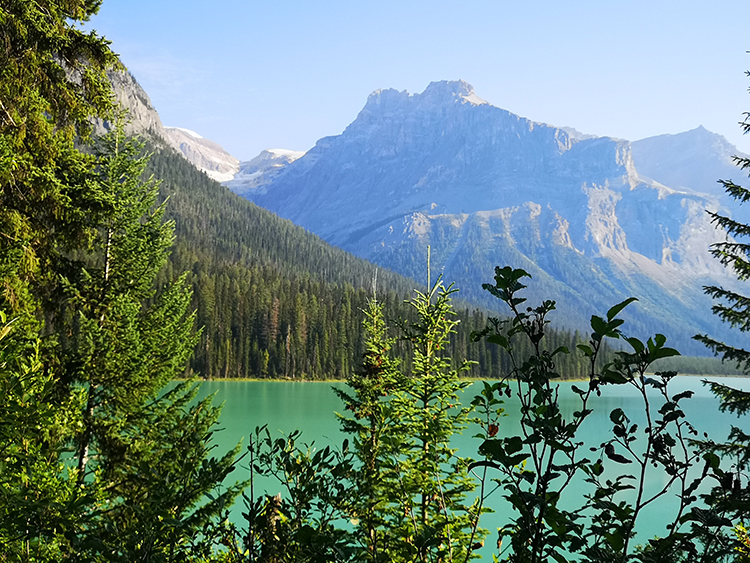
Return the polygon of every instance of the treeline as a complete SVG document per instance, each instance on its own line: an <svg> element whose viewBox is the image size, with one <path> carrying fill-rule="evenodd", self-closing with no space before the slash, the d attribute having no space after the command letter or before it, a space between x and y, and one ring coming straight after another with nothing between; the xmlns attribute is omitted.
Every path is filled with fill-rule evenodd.
<svg viewBox="0 0 750 563"><path fill-rule="evenodd" d="M360 363L364 351L363 314L376 282L378 300L384 302L384 314L390 321L411 320L412 310L404 302L411 297L415 283L327 244L314 235L236 195L211 180L169 149L155 150L150 163L151 173L163 180L162 197L168 200L167 215L176 222L176 243L167 267L158 281L164 285L186 271L193 288L193 306L197 312L197 324L204 328L191 363L191 370L206 378L344 379ZM477 362L467 374L473 377L500 377L512 371L511 359L498 347L470 341L470 334L487 326L487 312L466 307L457 309L458 332L451 337L448 353L455 363L467 359ZM584 377L589 366L581 359L567 357L558 369L566 378ZM549 330L549 346L574 346L582 340L576 332ZM394 348L397 355L407 368L411 355L405 341Z"/></svg>
<svg viewBox="0 0 750 563"><path fill-rule="evenodd" d="M652 367L655 371L675 371L680 374L699 375L713 375L726 376L745 375L745 372L735 364L731 362L726 362L717 357L707 357L679 356L659 360L654 363Z"/></svg>

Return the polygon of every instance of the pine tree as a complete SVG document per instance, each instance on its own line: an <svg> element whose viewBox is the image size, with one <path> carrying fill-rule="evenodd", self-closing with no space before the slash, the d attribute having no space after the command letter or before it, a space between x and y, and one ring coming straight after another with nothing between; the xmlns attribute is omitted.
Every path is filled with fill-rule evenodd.
<svg viewBox="0 0 750 563"><path fill-rule="evenodd" d="M205 495L217 488L234 466L234 451L218 460L208 457L211 429L219 414L206 399L191 407L197 388L186 382L164 392L165 386L183 373L197 339L193 314L188 312L191 296L184 277L157 292L153 282L166 261L173 239L173 225L162 221L164 205L155 206L159 183L140 180L148 158L139 155L140 145L124 141L120 130L102 140L95 171L89 179L90 189L97 190L104 209L96 234L74 263L80 267L62 279L65 295L63 313L51 322L70 335L60 344L63 370L70 390L84 388L86 397L81 430L76 439L77 484L83 489L92 487L106 491L107 509L96 522L98 546L94 550L112 560L130 561L159 555L161 560L176 560L197 547L192 545L240 490L234 486L205 505Z"/></svg>
<svg viewBox="0 0 750 563"><path fill-rule="evenodd" d="M747 536L741 524L750 512L750 481L746 475L750 465L750 434L738 426L733 426L726 443L706 443L708 451L733 461L731 470L715 469L719 484L707 499L718 517L727 518L738 525L736 542L731 543L725 538L721 541L708 537L720 554L748 548L742 542ZM746 282L750 277L750 225L716 212L709 212L713 222L726 232L727 239L712 246L712 254L742 282ZM712 308L713 313L741 333L750 333L750 297L732 289L718 286L706 286L705 292L716 300ZM716 340L704 334L694 336L725 362L733 363L750 375L750 351L745 348ZM709 382L712 392L721 400L720 409L740 416L750 412L750 393L721 383ZM750 203L750 190L730 180L720 180L727 193L742 204ZM734 156L734 161L741 171L750 171L750 158ZM750 133L750 112L746 112L741 126L745 134Z"/></svg>
<svg viewBox="0 0 750 563"><path fill-rule="evenodd" d="M384 442L393 425L387 402L399 378L397 361L390 357L395 339L388 336L383 312L384 306L373 297L364 312L363 326L366 334L365 349L361 370L347 376L347 384L351 392L333 388L337 395L344 401L346 410L351 411L352 418L340 417L343 432L353 435L353 451L361 463L352 477L354 497L349 507L351 520L357 522L356 539L362 547L361 560L374 562L386 560L383 550L388 536L383 515L388 499L387 487L383 477L385 457Z"/></svg>
<svg viewBox="0 0 750 563"><path fill-rule="evenodd" d="M470 362L463 361L455 368L446 350L450 337L457 325L451 303L451 295L457 291L450 286L446 288L439 279L426 293L417 291L410 303L417 316L416 323L403 322L400 328L412 347L412 369L399 377L389 407L389 416L393 425L384 440L384 448L389 457L385 473L389 492L387 552L392 561L463 561L471 556L472 546L467 545L473 523L471 511L466 502L466 497L476 486L468 474L468 460L456 456L456 450L449 445L452 437L468 425L470 407L462 407L458 393L469 384L459 379L461 374L470 368Z"/></svg>

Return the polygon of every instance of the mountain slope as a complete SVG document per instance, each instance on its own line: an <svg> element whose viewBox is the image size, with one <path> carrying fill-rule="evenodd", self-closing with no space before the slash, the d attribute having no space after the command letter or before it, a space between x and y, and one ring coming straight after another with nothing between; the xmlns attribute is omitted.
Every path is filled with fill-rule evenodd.
<svg viewBox="0 0 750 563"><path fill-rule="evenodd" d="M403 300L411 295L415 283L330 245L309 232L237 196L203 174L167 146L153 152L149 171L162 180L162 198L169 198L166 215L175 222L177 238L167 271L162 272L161 285L186 271L193 286L198 325L205 327L190 367L206 377L258 377L304 379L342 378L358 367L365 347L361 316L377 279L377 297L385 305L386 319L412 319L413 311ZM483 329L487 322L485 313L457 303L456 311L462 328L451 337L451 346L444 352L457 362L466 357L477 361L469 375L496 378L512 370L508 357L486 342L470 343L470 331ZM577 334L551 328L547 336L550 347L573 346L580 341ZM560 371L567 377L583 377L588 366L579 359L567 357L561 360ZM395 348L408 368L408 344L400 341ZM524 355L523 343L517 351Z"/></svg>
<svg viewBox="0 0 750 563"><path fill-rule="evenodd" d="M707 193L723 199L725 194L722 186L718 183L718 179L738 179L745 174L733 164L732 156L744 156L722 136L711 132L701 126L687 132L650 137L631 143L633 158L639 173L665 185Z"/></svg>
<svg viewBox="0 0 750 563"><path fill-rule="evenodd" d="M700 288L711 280L727 281L723 270L708 254L708 245L719 237L702 210L717 207L716 198L686 190L672 189L638 174L628 141L579 135L520 117L484 102L465 81L432 83L421 95L382 89L372 94L358 116L340 136L322 138L315 147L277 173L261 193L247 194L250 199L323 237L333 244L412 277L424 269L427 245L431 246L434 266L465 290L464 296L489 305L479 287L492 278L493 266L507 264L527 269L535 278L531 289L537 298L554 298L569 326L586 326L588 318L632 294L641 301L630 313L631 326L641 337L656 330L674 336L681 345L702 352L689 339L697 331L721 332L723 328L708 315L709 305Z"/></svg>
<svg viewBox="0 0 750 563"><path fill-rule="evenodd" d="M238 170L231 179L221 181L235 193L245 196L250 196L265 193L268 186L275 177L283 171L286 166L303 155L303 152L280 149L269 149L261 151L258 156L251 160L240 163Z"/></svg>
<svg viewBox="0 0 750 563"><path fill-rule="evenodd" d="M108 75L117 104L126 112L124 128L126 134L147 139L157 147L170 146L198 169L216 181L224 181L232 178L239 168L239 161L216 143L202 137L193 131L177 127L164 127L159 116L148 95L129 71L109 71ZM95 124L95 129L98 134L102 134L111 129L112 124L98 120Z"/></svg>
<svg viewBox="0 0 750 563"><path fill-rule="evenodd" d="M715 198L723 212L745 223L750 223L750 210L735 199L728 196L719 180L731 180L740 184L747 180L747 173L736 166L733 157L747 157L722 136L711 132L701 126L689 131L672 135L661 135L640 140L632 143L632 150L634 161L640 173L662 184L709 194Z"/></svg>
<svg viewBox="0 0 750 563"><path fill-rule="evenodd" d="M168 142L192 164L199 170L204 172L212 179L221 182L232 179L239 169L239 161L227 152L218 144L205 138L190 130L177 127L165 127Z"/></svg>
<svg viewBox="0 0 750 563"><path fill-rule="evenodd" d="M126 113L125 117L124 130L127 135L147 138L161 146L167 142L167 133L156 110L147 94L129 71L115 71L109 70L107 75L112 86L113 93L118 104ZM111 129L111 123L95 120L95 132L101 135Z"/></svg>

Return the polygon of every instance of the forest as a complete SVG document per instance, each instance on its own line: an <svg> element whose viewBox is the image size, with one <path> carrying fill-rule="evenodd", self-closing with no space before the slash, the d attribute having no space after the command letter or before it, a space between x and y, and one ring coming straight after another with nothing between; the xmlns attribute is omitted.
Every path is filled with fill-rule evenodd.
<svg viewBox="0 0 750 563"><path fill-rule="evenodd" d="M501 265L483 288L497 300L499 314L464 307L447 279L421 287L348 255L222 189L169 151L124 136L106 73L122 66L106 39L79 26L98 10L98 1L20 0L0 5L0 280L0 451L0 561L404 561L440 562L474 560L485 543L496 545L493 557L506 561L748 561L750 544L745 522L749 499L750 436L737 426L724 441L699 436L682 410L692 393L670 393L675 372L653 366L680 356L660 333L643 339L628 336L620 315L632 298L592 318L585 334L551 329L554 302L526 303L522 292L532 281L524 270ZM341 378L348 384L339 393L347 408L339 423L348 438L335 448L307 445L298 432L277 439L260 426L244 445L217 457L212 443L220 411L207 399L197 400L198 377ZM610 412L611 435L597 447L584 447L580 432L594 398L617 386L632 387L641 399L645 425L640 429L621 408ZM713 220L735 238L714 246L714 255L743 280L750 275L748 226L714 213ZM669 495L678 500L665 536L634 542L635 527L645 508ZM747 297L712 286L706 291L718 300L714 312L740 332L748 329ZM513 517L494 534L481 528L494 488L513 506ZM713 382L721 410L743 416L750 408L750 393ZM747 374L750 353L699 334L696 339ZM561 411L556 380L582 379L572 388L581 405L573 414ZM451 447L451 437L477 424L477 455L468 457ZM468 375L496 377L467 405L458 400ZM503 433L504 403L516 399L521 432ZM277 478L287 493L269 497L254 489L255 476ZM251 482L235 482L231 475L241 462L251 468ZM750 191L726 181L726 190L740 201L750 201ZM110 134L92 138L94 117L111 123ZM244 505L243 522L229 520L229 508L237 501ZM590 493L571 497L573 480L584 480Z"/></svg>

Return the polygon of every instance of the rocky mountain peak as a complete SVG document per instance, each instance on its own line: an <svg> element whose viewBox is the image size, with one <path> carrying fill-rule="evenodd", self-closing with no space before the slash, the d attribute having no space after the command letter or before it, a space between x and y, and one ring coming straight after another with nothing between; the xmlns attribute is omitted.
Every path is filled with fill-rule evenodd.
<svg viewBox="0 0 750 563"><path fill-rule="evenodd" d="M443 104L453 102L468 102L474 105L478 105L487 104L487 102L476 95L473 86L462 80L457 80L453 81L439 81L431 82L419 97L419 102L430 104Z"/></svg>
<svg viewBox="0 0 750 563"><path fill-rule="evenodd" d="M386 89L379 89L372 92L368 97L365 107L366 110L369 107L379 107L386 106L390 104L399 104L408 99L411 95L405 90L401 91L391 88Z"/></svg>
<svg viewBox="0 0 750 563"><path fill-rule="evenodd" d="M370 95L363 111L375 111L386 112L405 107L417 107L428 110L440 106L444 106L456 103L469 103L473 105L489 104L484 100L476 95L473 86L463 80L445 81L432 81L422 93L410 94L407 90L400 91L393 89L380 89L375 91Z"/></svg>
<svg viewBox="0 0 750 563"><path fill-rule="evenodd" d="M659 183L639 175L642 163L625 140L584 135L526 119L481 100L467 81L434 81L419 95L392 89L374 91L360 113L341 135L321 139L308 153L288 165L268 167L265 158L245 172L254 183L245 196L351 252L411 276L421 275L427 244L432 248L432 263L469 298L482 300L481 283L491 279L494 265L508 264L530 270L538 284L539 296L557 299L561 311L574 325L585 326L591 315L631 295L637 295L646 311L660 311L669 302L670 319L648 312L641 315L641 326L658 326L687 338L696 332L705 320L690 309L701 299L702 281L720 273L708 254L708 246L717 237L703 209L709 204L703 196L680 190L680 184ZM712 136L706 130L688 133Z"/></svg>

